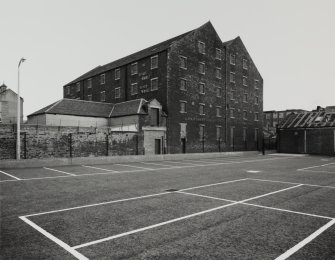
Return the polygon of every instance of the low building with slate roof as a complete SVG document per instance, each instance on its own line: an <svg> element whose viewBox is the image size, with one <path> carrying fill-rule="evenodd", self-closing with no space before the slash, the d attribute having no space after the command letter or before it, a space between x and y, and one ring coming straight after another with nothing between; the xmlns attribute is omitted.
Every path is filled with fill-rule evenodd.
<svg viewBox="0 0 335 260"><path fill-rule="evenodd" d="M284 120L277 126L278 142L278 148L279 152L290 153L299 153L316 154L335 155L335 110L334 113L331 109L323 109L319 107L317 110L309 112L303 112L295 114L291 114L284 118Z"/></svg>

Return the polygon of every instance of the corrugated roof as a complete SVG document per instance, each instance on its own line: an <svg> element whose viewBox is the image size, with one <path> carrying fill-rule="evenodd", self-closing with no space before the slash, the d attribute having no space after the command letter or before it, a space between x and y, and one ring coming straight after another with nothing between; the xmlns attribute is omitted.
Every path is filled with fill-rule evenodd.
<svg viewBox="0 0 335 260"><path fill-rule="evenodd" d="M295 114L291 114L284 118L282 122L278 125L278 128L284 129L293 128L309 128L330 127L335 127L335 113L333 112L317 111L314 111L310 112L306 112Z"/></svg>
<svg viewBox="0 0 335 260"><path fill-rule="evenodd" d="M79 116L98 117L102 117L106 118L111 117L116 117L129 115L140 114L146 114L143 108L143 106L147 101L143 99L138 99L124 102L116 104L101 102L97 102L81 100L71 99L61 99L27 116L28 117L41 114L53 114L70 115Z"/></svg>

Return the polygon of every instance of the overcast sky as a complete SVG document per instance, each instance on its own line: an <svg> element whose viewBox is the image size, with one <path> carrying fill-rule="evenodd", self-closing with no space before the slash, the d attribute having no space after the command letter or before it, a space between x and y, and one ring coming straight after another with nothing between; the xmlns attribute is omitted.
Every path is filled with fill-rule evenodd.
<svg viewBox="0 0 335 260"><path fill-rule="evenodd" d="M21 67L21 95L24 99L24 112L25 116L53 102L62 98L62 86L89 70L198 27L210 20L223 41L234 39L237 35L241 37L264 80L264 110L283 110L292 108L313 109L317 106L335 105L335 14L335 0L329 0L205 0L101 0L97 1L89 0L0 0L0 85L3 80L8 87L17 90L17 66L21 57L28 59Z"/></svg>

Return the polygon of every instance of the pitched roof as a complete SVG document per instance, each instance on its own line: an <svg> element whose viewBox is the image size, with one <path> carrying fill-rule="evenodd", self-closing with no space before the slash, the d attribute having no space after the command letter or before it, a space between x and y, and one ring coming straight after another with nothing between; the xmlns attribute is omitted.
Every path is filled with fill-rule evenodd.
<svg viewBox="0 0 335 260"><path fill-rule="evenodd" d="M102 102L84 101L86 100L67 99L65 98L51 104L27 116L29 117L34 115L47 114L52 114L71 115L75 116L98 117L106 118L113 117L117 117L129 115L140 114L146 114L145 110L143 109L143 105L147 103L147 101L143 99L139 99L123 102L116 104Z"/></svg>
<svg viewBox="0 0 335 260"><path fill-rule="evenodd" d="M146 114L146 113L143 108L143 106L147 101L143 99L135 99L137 100L132 100L115 104L109 116L110 117L118 117L127 115L142 114Z"/></svg>
<svg viewBox="0 0 335 260"><path fill-rule="evenodd" d="M160 52L169 48L170 45L174 42L182 38L188 34L196 30L196 29L190 31L169 39L167 40L147 48L140 51L127 56L117 60L109 63L102 66L99 66L89 71L72 81L65 85L68 85L79 81L83 79L91 77L102 73L112 69L117 68L130 63L137 60L147 57Z"/></svg>
<svg viewBox="0 0 335 260"><path fill-rule="evenodd" d="M314 111L310 112L306 112L295 114L291 114L285 117L282 122L278 125L278 128L284 129L293 128L310 128L331 127L335 127L335 113L331 112L319 111Z"/></svg>
<svg viewBox="0 0 335 260"><path fill-rule="evenodd" d="M96 102L80 100L72 99L62 99L37 111L29 115L30 116L41 114L56 114L71 115L80 116L101 117L108 117L111 110L114 104L102 102Z"/></svg>

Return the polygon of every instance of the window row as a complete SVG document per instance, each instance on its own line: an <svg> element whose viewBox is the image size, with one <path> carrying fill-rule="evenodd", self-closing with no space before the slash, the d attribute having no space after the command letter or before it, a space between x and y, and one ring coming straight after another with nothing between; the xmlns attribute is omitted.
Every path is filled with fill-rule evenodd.
<svg viewBox="0 0 335 260"><path fill-rule="evenodd" d="M244 93L243 96L243 100L242 98L243 103L248 103L249 101L249 95L248 93ZM230 93L230 100L234 100L236 99L235 95L236 95L234 90L233 89ZM254 100L254 104L258 105L259 103L259 97L257 96L255 96Z"/></svg>
<svg viewBox="0 0 335 260"><path fill-rule="evenodd" d="M184 101L180 100L180 113L187 113L187 101ZM199 103L199 115L205 115L205 104L201 103ZM222 107L220 106L216 106L216 117L221 117L222 115Z"/></svg>
<svg viewBox="0 0 335 260"><path fill-rule="evenodd" d="M230 72L230 82L232 83L236 83L236 79L235 72ZM248 80L247 76L243 76L242 81L243 86L248 86ZM259 88L259 80L255 79L254 82L254 88L257 89Z"/></svg>
<svg viewBox="0 0 335 260"><path fill-rule="evenodd" d="M153 91L158 90L158 78L153 78L152 80L151 78L150 86L150 90ZM131 85L131 89L130 91L131 95L135 95L138 94L139 90L138 85L138 83L132 83Z"/></svg>
<svg viewBox="0 0 335 260"><path fill-rule="evenodd" d="M231 52L230 57L229 61L230 59L230 64L232 65L236 65L236 55L232 53ZM248 68L248 60L246 59L242 59L242 65L243 69L247 70Z"/></svg>
<svg viewBox="0 0 335 260"><path fill-rule="evenodd" d="M202 54L206 54L206 46L204 42L200 41L198 41L198 52ZM220 60L224 59L224 54L221 49L217 48L215 50L215 59Z"/></svg>
<svg viewBox="0 0 335 260"><path fill-rule="evenodd" d="M215 126L216 130L216 140L221 141L222 139L222 127L221 125L217 125ZM201 141L204 141L205 137L205 126L204 124L200 124L199 127L199 136Z"/></svg>
<svg viewBox="0 0 335 260"><path fill-rule="evenodd" d="M189 86L189 81L188 81L185 79L181 78L179 81L179 89L183 91L187 91ZM203 94L205 94L205 83L199 83L198 86L198 93ZM221 97L222 95L222 89L221 87L217 87L216 90L216 95L217 97Z"/></svg>
<svg viewBox="0 0 335 260"><path fill-rule="evenodd" d="M235 109L230 109L230 118L235 118ZM245 109L243 112L243 119L246 120L248 119L248 113ZM256 112L254 114L254 121L259 121L259 114L260 113Z"/></svg>
<svg viewBox="0 0 335 260"><path fill-rule="evenodd" d="M121 91L120 87L116 88L115 87L115 91L114 95L115 99L119 99L121 96ZM106 91L101 91L100 94L100 100L101 102L105 102L106 100ZM85 100L89 101L92 101L92 94L88 94L90 95L87 95L87 99Z"/></svg>
<svg viewBox="0 0 335 260"><path fill-rule="evenodd" d="M235 141L235 139L234 141L236 135L235 126L231 126L230 131L230 142L231 146L233 146ZM242 137L244 142L248 141L247 140L247 128L245 127L243 127L243 133ZM254 141L257 142L258 142L259 130L260 129L256 128L254 130Z"/></svg>
<svg viewBox="0 0 335 260"><path fill-rule="evenodd" d="M187 69L187 58L183 56L179 56L180 58L180 62L179 67L182 69ZM206 66L204 62L199 62L198 65L198 72L201 74L205 75L206 73ZM221 68L217 67L215 69L215 74L216 78L221 79L222 79L222 72Z"/></svg>

